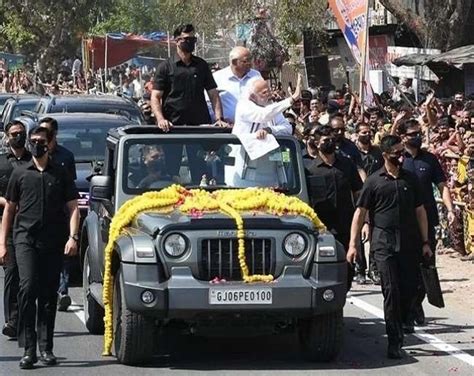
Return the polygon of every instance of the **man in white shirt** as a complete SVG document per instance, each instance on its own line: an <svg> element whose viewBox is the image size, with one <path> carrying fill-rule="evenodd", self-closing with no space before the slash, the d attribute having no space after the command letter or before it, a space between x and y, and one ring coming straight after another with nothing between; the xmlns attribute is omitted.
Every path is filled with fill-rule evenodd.
<svg viewBox="0 0 474 376"><path fill-rule="evenodd" d="M258 71L251 68L252 62L250 52L247 48L239 46L233 48L229 55L229 66L212 74L216 82L223 108L224 119L229 123L234 123L235 117L235 111L237 103L241 98L247 95L251 83L256 79L261 79L261 75Z"/></svg>
<svg viewBox="0 0 474 376"><path fill-rule="evenodd" d="M275 103L271 103L271 90L267 81L260 79L253 81L247 98L240 99L237 105L234 125L232 133L240 137L245 134L255 133L255 137L260 140L264 140L268 134L279 135L292 135L292 127L282 114L285 110L291 107L292 103L300 98L301 92L301 75L299 75L297 86L291 97ZM229 155L235 158L234 166L225 166L225 183L230 186L237 187L280 187L288 184L287 173L282 163L281 151L279 148L256 159L250 160L242 145L234 145Z"/></svg>
<svg viewBox="0 0 474 376"><path fill-rule="evenodd" d="M299 99L301 94L301 75L298 75L297 87L291 97L285 99L279 102L271 103L271 90L267 81L261 79L253 80L248 97L240 100L237 105L235 116L235 122L232 133L236 134L257 132L257 139L264 139L267 134L284 135L292 135L292 127L281 113L292 106L293 102Z"/></svg>

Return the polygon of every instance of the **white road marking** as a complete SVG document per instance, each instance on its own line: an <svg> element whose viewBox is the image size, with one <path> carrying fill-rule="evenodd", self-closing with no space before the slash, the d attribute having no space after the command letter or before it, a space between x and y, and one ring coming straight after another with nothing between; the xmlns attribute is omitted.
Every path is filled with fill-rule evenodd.
<svg viewBox="0 0 474 376"><path fill-rule="evenodd" d="M474 357L459 349L451 345L446 343L440 339L433 335L427 333L419 327L415 327L416 333L412 334L419 339L435 348L452 356L474 367ZM384 319L384 313L381 309L366 302L359 298L350 295L346 298L348 302L378 318Z"/></svg>
<svg viewBox="0 0 474 376"><path fill-rule="evenodd" d="M445 342L433 335L429 334L417 327L415 327L416 333L412 334L424 342L439 350L444 352L474 367L474 357L459 349ZM384 314L383 310L366 302L359 298L348 295L347 300L348 302L372 315L381 319L384 319ZM76 303L77 302L72 301L71 305L67 311L74 313L81 321L85 326L85 319L83 306Z"/></svg>
<svg viewBox="0 0 474 376"><path fill-rule="evenodd" d="M85 326L85 314L83 308L83 306L78 304L73 301L71 301L71 304L68 309L68 312L71 312L75 314L81 321Z"/></svg>

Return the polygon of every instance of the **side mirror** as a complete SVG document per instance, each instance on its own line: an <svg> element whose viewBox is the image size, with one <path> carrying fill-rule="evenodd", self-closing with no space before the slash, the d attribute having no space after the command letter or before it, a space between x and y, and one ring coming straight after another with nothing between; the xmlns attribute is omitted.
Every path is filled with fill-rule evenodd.
<svg viewBox="0 0 474 376"><path fill-rule="evenodd" d="M90 200L95 201L110 200L112 197L112 178L109 176L96 175L91 178L90 187Z"/></svg>

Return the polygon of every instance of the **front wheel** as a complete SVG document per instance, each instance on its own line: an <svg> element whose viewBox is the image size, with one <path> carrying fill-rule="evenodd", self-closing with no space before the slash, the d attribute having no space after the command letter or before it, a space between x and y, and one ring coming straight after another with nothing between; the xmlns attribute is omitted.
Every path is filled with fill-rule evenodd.
<svg viewBox="0 0 474 376"><path fill-rule="evenodd" d="M85 323L86 327L91 334L104 334L104 308L95 300L90 291L90 269L88 253L89 253L89 248L87 248L85 253L83 265L83 297L84 307Z"/></svg>
<svg viewBox="0 0 474 376"><path fill-rule="evenodd" d="M343 309L328 314L320 315L307 319L298 320L298 332L303 354L305 358L311 361L322 362L326 362L331 361L336 358L342 346L343 340Z"/></svg>
<svg viewBox="0 0 474 376"><path fill-rule="evenodd" d="M117 359L120 363L128 365L136 365L146 363L150 361L154 353L154 347L153 345L156 331L156 327L153 320L141 314L133 312L126 308L123 289L124 285L121 270L120 268L115 276L113 308L114 320L114 346Z"/></svg>

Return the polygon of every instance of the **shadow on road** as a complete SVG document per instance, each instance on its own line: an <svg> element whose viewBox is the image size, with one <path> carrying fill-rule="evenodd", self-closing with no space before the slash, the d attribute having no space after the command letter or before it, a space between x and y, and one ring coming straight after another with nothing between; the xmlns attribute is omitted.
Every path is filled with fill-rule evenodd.
<svg viewBox="0 0 474 376"><path fill-rule="evenodd" d="M167 339L167 347L161 349L161 356L155 357L153 362L145 368L166 368L182 370L214 371L225 370L257 371L262 370L287 370L374 369L410 364L418 362L413 357L407 356L401 360L390 360L386 358L386 350L385 327L382 320L374 319L347 317L344 324L345 340L339 356L335 361L328 363L310 363L301 358L298 337L294 334L279 335L251 338L235 338L229 339L207 338L188 336L177 336Z"/></svg>

